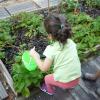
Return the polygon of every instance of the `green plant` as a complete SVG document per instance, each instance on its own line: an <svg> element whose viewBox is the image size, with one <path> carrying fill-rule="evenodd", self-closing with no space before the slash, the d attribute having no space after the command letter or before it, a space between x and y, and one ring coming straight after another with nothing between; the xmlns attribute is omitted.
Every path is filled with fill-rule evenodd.
<svg viewBox="0 0 100 100"><path fill-rule="evenodd" d="M100 20L100 17L98 17L95 19L92 18L88 15L84 13L80 13L79 15L75 15L72 13L71 13L67 14L67 16L68 20L72 27L73 35L72 39L77 43L77 47L80 58L82 60L84 59L86 55L85 54L86 50L87 51L95 52L95 48L94 47L98 44L100 43L100 36L99 38L100 34L100 28L99 30L100 24L100 22L99 24Z"/></svg>
<svg viewBox="0 0 100 100"><path fill-rule="evenodd" d="M78 0L63 0L63 2L65 2L68 6L67 5L67 10L70 11L74 10L75 8L79 8L79 5Z"/></svg>
<svg viewBox="0 0 100 100"><path fill-rule="evenodd" d="M0 59L3 59L5 56L5 52L0 52Z"/></svg>
<svg viewBox="0 0 100 100"><path fill-rule="evenodd" d="M37 46L38 44L39 43L35 43L34 39L38 39L40 39L35 37L38 35L46 35L46 33L43 26L43 17L40 15L32 13L22 13L15 16L13 16L8 20L0 20L0 59L2 59L5 63L6 66L9 72L10 69L12 71L11 74L13 78L14 84L14 85L16 92L20 93L25 96L29 96L30 94L30 92L29 87L31 86L35 87L39 86L40 83L43 78L44 74L38 69L35 70L30 72L26 70L22 62L22 55L23 51L29 49L29 44L31 47L31 44L33 41ZM30 39L31 40L31 43L30 44ZM11 67L12 65L13 67L13 68ZM42 43L41 44L44 46Z"/></svg>
<svg viewBox="0 0 100 100"><path fill-rule="evenodd" d="M10 32L11 32L10 28L11 24L9 20L3 21L5 20L0 20L0 42L3 42L4 45L5 42L10 43L12 44L13 40L13 37L10 36Z"/></svg>
<svg viewBox="0 0 100 100"><path fill-rule="evenodd" d="M9 20L5 20L4 22L4 20L0 20L0 59L6 58L5 57L5 53L4 48L6 44L8 44L12 45L14 42L14 37L11 37L10 33L11 31L11 27L10 29L11 24Z"/></svg>
<svg viewBox="0 0 100 100"><path fill-rule="evenodd" d="M67 15L66 13L69 23L70 21L71 25L74 25L72 26L79 24L87 24L93 21L94 19L85 13L81 13L77 15L76 15L72 13L68 13Z"/></svg>
<svg viewBox="0 0 100 100"><path fill-rule="evenodd" d="M35 87L39 86L42 79L43 79L43 75L41 71L38 69L37 69L33 71L29 71L26 69L25 68L21 60L21 54L18 55L20 56L16 56L15 59L15 64L13 64L13 71L12 72L14 84L15 89L17 93L20 93L24 96L28 97L30 94L29 86L30 88L30 86L34 87L35 85Z"/></svg>
<svg viewBox="0 0 100 100"><path fill-rule="evenodd" d="M94 33L95 33L95 36L96 34L99 38L100 34L100 16L97 17L97 18L93 20L93 21L90 25L91 32Z"/></svg>
<svg viewBox="0 0 100 100"><path fill-rule="evenodd" d="M99 8L100 6L100 0L85 0L87 6L92 7Z"/></svg>
<svg viewBox="0 0 100 100"><path fill-rule="evenodd" d="M12 24L12 28L13 34L19 34L23 33L25 37L26 36L31 37L31 36L35 36L39 34L43 34L42 33L44 34L45 32L46 31L42 29L42 31L39 29L44 26L42 26L43 19L44 18L40 15L32 13L22 13L15 16L12 16L11 20Z"/></svg>

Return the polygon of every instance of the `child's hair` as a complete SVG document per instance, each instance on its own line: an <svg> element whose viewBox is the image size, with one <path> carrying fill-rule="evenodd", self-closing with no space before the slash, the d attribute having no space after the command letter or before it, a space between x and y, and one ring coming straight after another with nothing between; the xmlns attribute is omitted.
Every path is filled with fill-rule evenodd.
<svg viewBox="0 0 100 100"><path fill-rule="evenodd" d="M69 25L64 16L55 14L50 14L45 18L44 23L44 25L46 30L48 34L51 34L53 39L58 41L63 44L65 44L66 43L68 38L70 38L72 33L70 25Z"/></svg>

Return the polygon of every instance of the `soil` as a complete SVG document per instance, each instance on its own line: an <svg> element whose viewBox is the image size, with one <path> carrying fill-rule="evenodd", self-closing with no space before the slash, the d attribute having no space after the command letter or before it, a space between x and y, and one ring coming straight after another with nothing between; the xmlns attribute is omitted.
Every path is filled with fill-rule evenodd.
<svg viewBox="0 0 100 100"><path fill-rule="evenodd" d="M79 0L80 6L80 10L83 12L85 12L91 16L91 17L96 18L98 16L100 16L100 7L96 8L93 8L89 7L85 4L85 0Z"/></svg>
<svg viewBox="0 0 100 100"><path fill-rule="evenodd" d="M96 9L98 8L92 8L85 6L81 6L81 11L84 12L85 12L92 17L95 18L99 16L100 16L100 8Z"/></svg>
<svg viewBox="0 0 100 100"><path fill-rule="evenodd" d="M23 50L23 51L32 49L35 45L36 52L37 51L39 53L41 58L43 58L46 56L43 56L43 52L48 44L47 38L45 36L41 36L41 35L30 37L32 38L24 36L24 31L21 32L21 30L17 35L15 41L13 45L7 44L6 43L3 49L5 53L5 58L1 60L3 61L3 62L6 66L10 74L11 74L12 70L12 64L14 64L15 60L14 62L14 58L17 54L18 55L19 52ZM19 46L24 45L21 47Z"/></svg>

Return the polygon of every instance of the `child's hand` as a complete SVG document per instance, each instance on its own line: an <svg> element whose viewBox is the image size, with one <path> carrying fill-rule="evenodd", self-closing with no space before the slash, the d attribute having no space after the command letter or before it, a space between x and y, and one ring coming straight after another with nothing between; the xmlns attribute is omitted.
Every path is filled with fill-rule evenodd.
<svg viewBox="0 0 100 100"><path fill-rule="evenodd" d="M35 47L30 50L30 54L31 56L36 58L40 58L40 55L35 51Z"/></svg>

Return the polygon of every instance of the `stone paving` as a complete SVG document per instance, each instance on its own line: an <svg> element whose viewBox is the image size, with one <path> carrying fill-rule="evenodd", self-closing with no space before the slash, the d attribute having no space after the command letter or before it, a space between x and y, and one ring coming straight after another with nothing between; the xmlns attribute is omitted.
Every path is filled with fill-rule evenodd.
<svg viewBox="0 0 100 100"><path fill-rule="evenodd" d="M0 0L0 7L5 7L9 5L12 5L20 3L27 1L34 1L32 0Z"/></svg>
<svg viewBox="0 0 100 100"><path fill-rule="evenodd" d="M1 8L0 11L0 19L7 18L5 17L10 17L9 13L3 8Z"/></svg>
<svg viewBox="0 0 100 100"><path fill-rule="evenodd" d="M14 14L15 16L16 13L23 12L28 12L40 10L49 8L48 7L48 0L5 0L7 1L4 0L4 2L1 2L0 5L0 19L6 18ZM49 7L54 7L58 5L60 5L58 4L62 1L60 0L49 0Z"/></svg>

